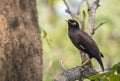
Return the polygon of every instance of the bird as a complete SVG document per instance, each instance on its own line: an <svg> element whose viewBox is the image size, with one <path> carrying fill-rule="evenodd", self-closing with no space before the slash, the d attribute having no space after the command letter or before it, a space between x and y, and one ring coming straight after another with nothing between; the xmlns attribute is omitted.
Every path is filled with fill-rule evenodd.
<svg viewBox="0 0 120 81"><path fill-rule="evenodd" d="M85 31L79 28L79 23L74 19L67 19L65 20L68 24L68 35L71 41L75 47L79 50L80 50L85 53L88 54L89 58L90 59L88 59L84 62L83 62L81 66L83 66L90 62L92 58L95 58L97 60L101 67L102 71L104 71L104 67L101 57L104 57L102 53L100 52L98 47L96 43L92 38L92 37L88 35Z"/></svg>

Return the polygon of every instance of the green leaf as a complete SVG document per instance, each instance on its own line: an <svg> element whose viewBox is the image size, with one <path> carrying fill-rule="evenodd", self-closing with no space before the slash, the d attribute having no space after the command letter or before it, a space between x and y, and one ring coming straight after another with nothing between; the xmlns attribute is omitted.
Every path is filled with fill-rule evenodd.
<svg viewBox="0 0 120 81"><path fill-rule="evenodd" d="M114 65L111 69L114 70L120 69L120 62L118 62L118 63Z"/></svg>
<svg viewBox="0 0 120 81"><path fill-rule="evenodd" d="M120 76L120 67L117 71L117 75L118 73Z"/></svg>
<svg viewBox="0 0 120 81"><path fill-rule="evenodd" d="M97 78L95 81L99 81Z"/></svg>
<svg viewBox="0 0 120 81"><path fill-rule="evenodd" d="M106 78L103 78L102 81L110 81Z"/></svg>
<svg viewBox="0 0 120 81"><path fill-rule="evenodd" d="M114 74L115 70L110 70L110 71L103 73L94 75L89 77L90 80L95 80L99 78L106 77L106 78Z"/></svg>
<svg viewBox="0 0 120 81"><path fill-rule="evenodd" d="M104 76L108 77L114 74L115 70L110 69L112 70L109 71L105 73L107 74Z"/></svg>
<svg viewBox="0 0 120 81"><path fill-rule="evenodd" d="M119 62L116 64L111 68L112 70L116 70L119 75L120 73L120 62Z"/></svg>
<svg viewBox="0 0 120 81"><path fill-rule="evenodd" d="M95 75L89 77L90 80L95 80L102 77L106 75L106 73L103 73Z"/></svg>
<svg viewBox="0 0 120 81"><path fill-rule="evenodd" d="M120 81L120 76L115 74L114 74L108 78L110 79L108 80L113 81Z"/></svg>

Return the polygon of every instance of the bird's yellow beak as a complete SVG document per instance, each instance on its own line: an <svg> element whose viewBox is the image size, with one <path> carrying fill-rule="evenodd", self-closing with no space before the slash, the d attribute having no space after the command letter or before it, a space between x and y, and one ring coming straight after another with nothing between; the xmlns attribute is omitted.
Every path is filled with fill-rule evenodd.
<svg viewBox="0 0 120 81"><path fill-rule="evenodd" d="M69 19L65 19L66 22L69 22Z"/></svg>

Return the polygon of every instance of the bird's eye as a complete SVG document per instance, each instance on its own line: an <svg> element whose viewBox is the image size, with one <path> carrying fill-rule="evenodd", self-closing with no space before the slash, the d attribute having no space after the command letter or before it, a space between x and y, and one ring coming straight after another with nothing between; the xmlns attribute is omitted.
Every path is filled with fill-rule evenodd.
<svg viewBox="0 0 120 81"><path fill-rule="evenodd" d="M73 22L72 25L76 25L76 22Z"/></svg>

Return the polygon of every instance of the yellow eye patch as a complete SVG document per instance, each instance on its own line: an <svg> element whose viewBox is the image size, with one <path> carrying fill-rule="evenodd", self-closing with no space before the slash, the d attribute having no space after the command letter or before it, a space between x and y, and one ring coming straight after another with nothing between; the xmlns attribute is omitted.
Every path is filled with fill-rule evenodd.
<svg viewBox="0 0 120 81"><path fill-rule="evenodd" d="M70 24L75 25L76 25L76 22L74 22Z"/></svg>

